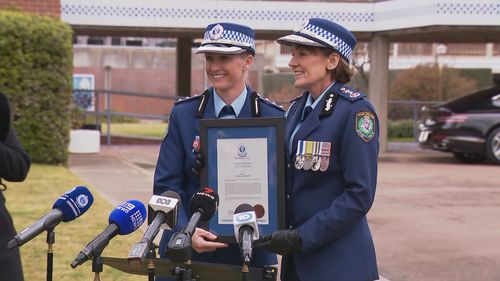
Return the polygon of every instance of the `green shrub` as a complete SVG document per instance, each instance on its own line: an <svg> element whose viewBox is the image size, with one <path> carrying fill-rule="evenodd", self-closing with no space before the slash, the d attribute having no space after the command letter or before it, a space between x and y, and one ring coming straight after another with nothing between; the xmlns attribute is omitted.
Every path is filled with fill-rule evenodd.
<svg viewBox="0 0 500 281"><path fill-rule="evenodd" d="M59 21L48 17L35 15L26 15L19 12L5 11L0 11L0 89L9 97L14 117L14 126L18 132L21 141L34 162L53 164L67 164L67 149L69 140L70 112L72 81L72 31L68 25Z"/></svg>
<svg viewBox="0 0 500 281"><path fill-rule="evenodd" d="M413 120L411 119L405 119L403 120L391 121L390 119L389 124L389 130L388 135L389 133L389 138L410 138L414 137L413 134Z"/></svg>

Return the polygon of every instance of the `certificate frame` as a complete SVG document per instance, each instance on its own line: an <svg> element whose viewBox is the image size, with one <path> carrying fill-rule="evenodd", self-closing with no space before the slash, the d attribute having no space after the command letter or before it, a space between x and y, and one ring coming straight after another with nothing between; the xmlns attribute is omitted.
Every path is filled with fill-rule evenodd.
<svg viewBox="0 0 500 281"><path fill-rule="evenodd" d="M200 172L200 181L203 187L210 187L219 193L219 173L217 144L220 140L225 141L242 140L246 141L255 139L256 144L265 139L267 155L267 205L264 198L260 207L264 206L265 217L259 217L258 211L256 210L260 236L272 233L273 231L285 228L285 201L284 194L285 189L284 182L285 178L284 167L285 155L284 138L285 118L280 118L264 118L209 119L200 119L200 139L201 145L200 152L204 160L204 164ZM222 211L221 206L238 203L236 204L251 203L245 198L235 199L231 198L224 202L225 196L219 195L219 207L216 213L207 223L208 229L218 236L218 241L229 243L236 243L232 221L233 209L230 215L228 209ZM241 155L236 150L235 154ZM231 217L231 222L227 221Z"/></svg>

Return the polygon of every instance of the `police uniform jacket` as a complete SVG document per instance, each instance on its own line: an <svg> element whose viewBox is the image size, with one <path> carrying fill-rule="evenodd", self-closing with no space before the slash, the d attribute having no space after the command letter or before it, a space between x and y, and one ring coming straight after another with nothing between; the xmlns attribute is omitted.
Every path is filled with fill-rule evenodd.
<svg viewBox="0 0 500 281"><path fill-rule="evenodd" d="M178 213L178 222L174 230L164 232L160 245L160 254L162 258L166 256L165 250L171 235L175 232L182 230L190 219L189 204L192 195L201 187L199 177L191 170L195 166L193 148L200 134L199 119L215 119L216 115L214 107L213 89L211 88L201 95L187 98L176 103L171 112L166 136L161 146L154 178L154 194L159 195L168 190L178 193L183 204ZM284 113L283 109L261 98L247 86L247 98L237 118L265 117L283 117ZM214 252L199 254L193 251L192 260L229 264L241 265L240 251L238 245L230 245L230 248L219 249ZM255 251L251 266L263 266L277 263L276 255L263 251Z"/></svg>
<svg viewBox="0 0 500 281"><path fill-rule="evenodd" d="M292 142L291 151L288 151L286 175L287 221L288 227L298 229L303 244L300 252L293 253L293 260L300 280L333 281L365 281L378 279L375 251L366 216L374 200L377 177L378 137L379 123L373 107L367 100L365 95L352 90L343 84L336 82L324 95L318 104L304 121L292 140L289 139L295 127L301 119L304 106L308 97L307 92L294 102L287 113L286 135L287 139L286 148ZM331 144L327 167L325 171L300 168L295 167L299 140Z"/></svg>

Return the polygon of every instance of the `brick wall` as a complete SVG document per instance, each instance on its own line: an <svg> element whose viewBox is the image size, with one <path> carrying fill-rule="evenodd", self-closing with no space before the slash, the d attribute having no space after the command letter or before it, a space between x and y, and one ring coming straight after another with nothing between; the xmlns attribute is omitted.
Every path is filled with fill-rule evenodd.
<svg viewBox="0 0 500 281"><path fill-rule="evenodd" d="M111 65L111 89L117 91L124 91L148 94L155 94L167 97L177 97L176 88L175 50L139 48L122 48L74 47L74 74L93 74L95 78L95 89L105 89L105 65ZM142 114L167 115L177 99L161 99L124 96L115 94L111 96L111 111ZM191 95L199 94L203 92L208 81L205 81L204 57L200 55L193 55L191 78L192 83ZM260 59L256 59L252 68L249 73L248 81L257 92L259 85L259 75ZM105 95L100 95L99 100L99 109L103 111Z"/></svg>
<svg viewBox="0 0 500 281"><path fill-rule="evenodd" d="M0 0L0 9L10 9L19 10L30 13L35 13L37 14L50 16L56 18L60 18L60 0Z"/></svg>

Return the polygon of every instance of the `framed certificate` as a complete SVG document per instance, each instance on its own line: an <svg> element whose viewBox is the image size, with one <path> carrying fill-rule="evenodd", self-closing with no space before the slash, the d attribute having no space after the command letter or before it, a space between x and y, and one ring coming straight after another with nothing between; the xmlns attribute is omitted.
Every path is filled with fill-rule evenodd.
<svg viewBox="0 0 500 281"><path fill-rule="evenodd" d="M235 243L233 224L233 215L236 208L241 204L246 203L254 207L261 236L272 232L276 230L284 228L284 131L284 118L250 118L246 119L214 119L200 120L200 130L201 152L206 163L201 170L201 183L203 187L207 186L217 191L219 198L219 207L217 212L208 222L208 228L219 236L218 240L228 243Z"/></svg>

